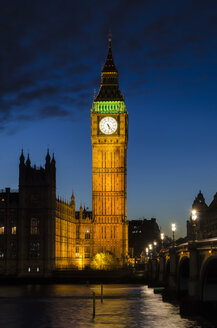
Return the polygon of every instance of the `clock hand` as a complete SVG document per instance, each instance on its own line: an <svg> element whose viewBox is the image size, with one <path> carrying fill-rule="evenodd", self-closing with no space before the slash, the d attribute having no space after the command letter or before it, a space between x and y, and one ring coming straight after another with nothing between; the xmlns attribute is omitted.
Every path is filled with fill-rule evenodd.
<svg viewBox="0 0 217 328"><path fill-rule="evenodd" d="M110 125L107 123L108 128L111 129Z"/></svg>

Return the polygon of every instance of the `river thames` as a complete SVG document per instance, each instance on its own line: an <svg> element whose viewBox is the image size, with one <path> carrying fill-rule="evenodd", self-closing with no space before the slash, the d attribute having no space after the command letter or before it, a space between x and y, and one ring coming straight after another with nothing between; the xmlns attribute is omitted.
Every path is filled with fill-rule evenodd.
<svg viewBox="0 0 217 328"><path fill-rule="evenodd" d="M62 328L91 327L102 328L106 327L119 328L149 327L152 328L158 327L167 328L214 328L215 326L201 318L182 318L179 314L179 308L169 303L162 302L161 295L154 294L152 289L147 288L147 286L123 285L103 285L104 297L102 304L100 298L100 285L29 285L25 286L0 286L0 327L6 328ZM96 294L96 314L94 320L92 315L93 307L92 295L94 291Z"/></svg>

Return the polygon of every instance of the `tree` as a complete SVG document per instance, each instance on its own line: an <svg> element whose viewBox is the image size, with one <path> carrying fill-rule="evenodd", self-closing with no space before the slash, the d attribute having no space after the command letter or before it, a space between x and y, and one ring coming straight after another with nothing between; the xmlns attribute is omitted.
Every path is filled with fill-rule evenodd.
<svg viewBox="0 0 217 328"><path fill-rule="evenodd" d="M119 267L119 263L117 259L115 257L113 253L109 252L100 252L102 253L97 253L94 257L90 265L91 269L96 270L111 270L118 269Z"/></svg>

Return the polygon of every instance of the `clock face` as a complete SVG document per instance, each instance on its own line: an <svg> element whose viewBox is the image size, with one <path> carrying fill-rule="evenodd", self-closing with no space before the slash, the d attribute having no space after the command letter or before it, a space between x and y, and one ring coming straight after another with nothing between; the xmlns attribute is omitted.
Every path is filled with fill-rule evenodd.
<svg viewBox="0 0 217 328"><path fill-rule="evenodd" d="M101 120L99 124L100 131L105 134L109 135L114 133L117 129L117 123L116 119L115 119L112 117L105 117L102 119Z"/></svg>

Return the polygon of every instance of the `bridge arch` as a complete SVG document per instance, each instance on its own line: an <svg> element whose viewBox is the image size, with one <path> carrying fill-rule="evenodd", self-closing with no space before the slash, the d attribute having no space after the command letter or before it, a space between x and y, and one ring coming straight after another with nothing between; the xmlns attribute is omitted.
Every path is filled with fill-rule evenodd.
<svg viewBox="0 0 217 328"><path fill-rule="evenodd" d="M200 278L201 284L201 299L203 302L212 301L217 301L217 255L213 256L211 256L205 260L203 264L202 265Z"/></svg>
<svg viewBox="0 0 217 328"><path fill-rule="evenodd" d="M178 292L183 293L187 293L188 291L188 286L190 271L190 266L189 257L185 256L184 257L183 256L179 262L178 267L178 286Z"/></svg>

